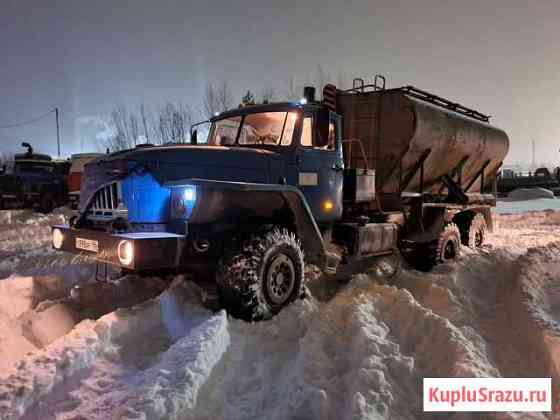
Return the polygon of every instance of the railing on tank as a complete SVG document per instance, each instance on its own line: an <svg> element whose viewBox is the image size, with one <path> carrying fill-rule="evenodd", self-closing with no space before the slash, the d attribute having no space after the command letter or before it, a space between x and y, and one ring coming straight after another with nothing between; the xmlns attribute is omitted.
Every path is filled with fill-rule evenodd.
<svg viewBox="0 0 560 420"><path fill-rule="evenodd" d="M357 78L353 79L353 88L341 91L345 93L364 93L381 91L400 92L419 100L430 103L437 106L472 118L484 122L488 123L490 119L490 115L483 114L479 111L472 109L442 97L410 85L392 89L386 89L386 78L379 74L374 76L373 83L368 84L361 78Z"/></svg>
<svg viewBox="0 0 560 420"><path fill-rule="evenodd" d="M348 146L346 150L348 151L347 156L348 154L347 160L344 167L349 168L353 167L352 162L354 159L352 153L353 148L352 147L353 143L358 143L361 154L361 159L363 160L365 167L364 169L369 170L369 166L367 156L365 152L365 149L361 140L362 139L353 138L351 139L343 139L341 144L347 144Z"/></svg>

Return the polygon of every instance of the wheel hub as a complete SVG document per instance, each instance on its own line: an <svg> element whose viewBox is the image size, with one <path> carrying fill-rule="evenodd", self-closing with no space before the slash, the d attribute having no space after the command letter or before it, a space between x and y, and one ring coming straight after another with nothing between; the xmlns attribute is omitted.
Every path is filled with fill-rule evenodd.
<svg viewBox="0 0 560 420"><path fill-rule="evenodd" d="M295 268L291 259L286 255L281 253L274 257L269 267L266 278L266 285L269 297L276 304L283 304L288 300L292 293L295 282Z"/></svg>
<svg viewBox="0 0 560 420"><path fill-rule="evenodd" d="M455 246L453 242L454 241L449 240L445 245L443 255L444 259L447 260L455 258L456 254Z"/></svg>

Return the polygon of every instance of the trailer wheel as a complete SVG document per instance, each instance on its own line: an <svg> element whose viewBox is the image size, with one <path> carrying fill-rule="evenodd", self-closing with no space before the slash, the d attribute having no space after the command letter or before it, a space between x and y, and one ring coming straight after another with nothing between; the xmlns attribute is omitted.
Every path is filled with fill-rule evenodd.
<svg viewBox="0 0 560 420"><path fill-rule="evenodd" d="M221 303L232 316L251 321L269 318L280 311L283 307L304 294L304 258L301 246L294 234L284 229L276 228L268 232L254 236L245 242L241 248L225 255L220 262L217 272L216 279Z"/></svg>
<svg viewBox="0 0 560 420"><path fill-rule="evenodd" d="M459 229L455 223L450 223L445 226L435 244L434 254L433 252L434 263L433 265L456 259L460 253L461 236Z"/></svg>
<svg viewBox="0 0 560 420"><path fill-rule="evenodd" d="M486 221L483 214L478 213L474 216L470 222L465 240L463 243L471 248L476 248L481 247L484 243L486 238L487 226Z"/></svg>

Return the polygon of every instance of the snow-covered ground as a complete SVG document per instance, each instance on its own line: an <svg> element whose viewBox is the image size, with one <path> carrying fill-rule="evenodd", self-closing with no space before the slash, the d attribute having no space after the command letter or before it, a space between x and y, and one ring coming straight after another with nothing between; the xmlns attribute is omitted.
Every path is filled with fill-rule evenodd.
<svg viewBox="0 0 560 420"><path fill-rule="evenodd" d="M96 267L90 262L55 253L50 247L50 223L59 223L64 215L39 216L23 212L0 212L0 336L0 419L171 419L190 420L217 419L307 419L552 418L556 415L509 413L429 416L422 412L422 378L435 376L552 377L557 396L560 377L560 232L560 212L537 212L496 216L496 229L485 248L477 252L465 249L458 263L440 266L429 274L406 269L389 284L382 284L367 272L354 276L348 284L323 284L313 288L315 296L296 302L269 321L251 324L230 318L223 311L211 312L201 304L202 291L189 280L177 277L163 293L162 279L121 278L119 286L130 298L119 310L119 298L83 309L63 299L72 285L93 279Z"/></svg>
<svg viewBox="0 0 560 420"><path fill-rule="evenodd" d="M538 198L540 199L528 200L516 200L502 199L497 202L496 211L500 214L518 214L530 211L559 210L560 210L560 199L554 198Z"/></svg>

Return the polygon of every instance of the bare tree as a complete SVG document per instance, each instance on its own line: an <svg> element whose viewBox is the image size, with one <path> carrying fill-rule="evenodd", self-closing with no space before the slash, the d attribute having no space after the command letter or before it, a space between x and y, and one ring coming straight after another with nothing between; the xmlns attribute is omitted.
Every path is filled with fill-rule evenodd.
<svg viewBox="0 0 560 420"><path fill-rule="evenodd" d="M189 108L181 103L175 104L169 102L160 110L159 117L159 125L158 129L160 136L161 143L184 143L190 141L190 127L193 122L192 112Z"/></svg>
<svg viewBox="0 0 560 420"><path fill-rule="evenodd" d="M108 138L105 142L105 146L112 151L121 150L134 147L137 140L134 136L134 131L132 124L133 118L129 117L129 113L125 107L121 106L113 110L110 117L110 125L113 131L113 135Z"/></svg>
<svg viewBox="0 0 560 420"><path fill-rule="evenodd" d="M343 70L339 69L337 75L337 88L340 89L346 89L352 87L348 85L348 79L346 74Z"/></svg>
<svg viewBox="0 0 560 420"><path fill-rule="evenodd" d="M138 107L139 114L134 113L121 106L114 109L110 117L110 124L113 134L104 142L103 146L108 148L112 151L116 151L135 147L138 143L143 141L155 144L190 142L190 127L193 122L193 115L189 107L181 103L174 104L168 101L155 115L147 111L144 103Z"/></svg>
<svg viewBox="0 0 560 420"><path fill-rule="evenodd" d="M134 142L135 146L138 143L139 135L138 119L135 114L131 114L129 115L130 129L130 133L131 137Z"/></svg>
<svg viewBox="0 0 560 420"><path fill-rule="evenodd" d="M284 90L283 95L287 101L295 101L301 98L302 90L301 86L300 86L296 84L296 80L294 76L291 76L287 79L286 83L286 87Z"/></svg>
<svg viewBox="0 0 560 420"><path fill-rule="evenodd" d="M0 154L0 169L9 162L14 160L14 154L9 152L3 152L1 153Z"/></svg>
<svg viewBox="0 0 560 420"><path fill-rule="evenodd" d="M210 119L212 117L217 114L233 107L233 96L227 83L223 82L217 86L209 82L206 87L203 99L203 112L206 118Z"/></svg>
<svg viewBox="0 0 560 420"><path fill-rule="evenodd" d="M319 95L319 99L321 99L322 93L322 89L323 89L325 85L329 83L330 78L329 74L325 71L322 65L318 64L317 66L316 73L314 80L312 81L312 85L314 85Z"/></svg>
<svg viewBox="0 0 560 420"><path fill-rule="evenodd" d="M148 119L146 111L145 106L146 105L142 104L140 106L140 116L142 123L145 138L147 143L151 142L150 141L150 137L148 127Z"/></svg>
<svg viewBox="0 0 560 420"><path fill-rule="evenodd" d="M269 87L267 88L263 88L260 93L261 103L265 104L273 102L276 98L276 91L273 87Z"/></svg>

